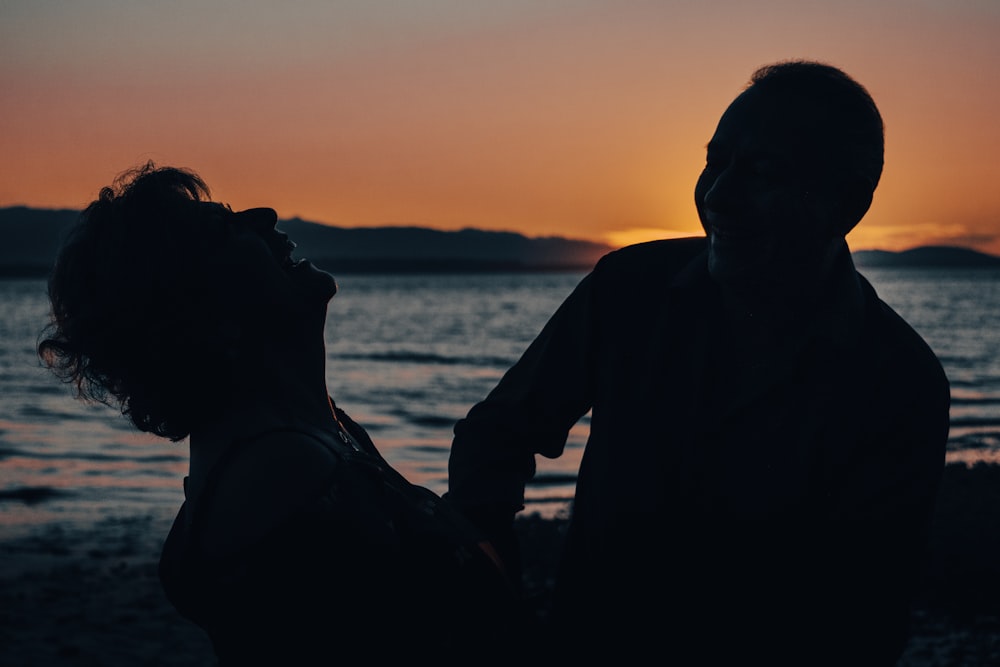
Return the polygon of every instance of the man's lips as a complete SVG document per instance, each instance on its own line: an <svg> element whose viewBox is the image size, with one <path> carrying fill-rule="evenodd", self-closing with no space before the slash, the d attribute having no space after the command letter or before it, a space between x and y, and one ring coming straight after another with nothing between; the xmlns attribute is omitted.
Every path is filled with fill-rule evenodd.
<svg viewBox="0 0 1000 667"><path fill-rule="evenodd" d="M725 241L744 241L749 242L759 238L759 235L749 231L746 228L738 227L715 225L709 225L709 233L713 238Z"/></svg>
<svg viewBox="0 0 1000 667"><path fill-rule="evenodd" d="M720 240L724 242L754 242L762 240L762 235L744 222L734 220L708 211L704 217L708 234L715 240Z"/></svg>

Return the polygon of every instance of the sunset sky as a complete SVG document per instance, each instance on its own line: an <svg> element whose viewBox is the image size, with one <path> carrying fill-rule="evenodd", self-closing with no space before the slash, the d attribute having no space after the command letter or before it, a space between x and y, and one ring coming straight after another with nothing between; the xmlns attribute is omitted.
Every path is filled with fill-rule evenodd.
<svg viewBox="0 0 1000 667"><path fill-rule="evenodd" d="M1000 0L663 0L659 1L479 0L424 1L246 0L0 0L0 205L81 208L123 169L147 161L195 169L207 180L216 199L240 208L268 205L285 218L294 216L342 226L417 225L444 229L477 228L596 240L618 245L646 239L701 234L691 192L717 119L757 66L784 59L810 58L838 65L870 89L887 125L886 168L872 210L849 239L853 248L901 249L926 244L954 244L1000 253Z"/></svg>

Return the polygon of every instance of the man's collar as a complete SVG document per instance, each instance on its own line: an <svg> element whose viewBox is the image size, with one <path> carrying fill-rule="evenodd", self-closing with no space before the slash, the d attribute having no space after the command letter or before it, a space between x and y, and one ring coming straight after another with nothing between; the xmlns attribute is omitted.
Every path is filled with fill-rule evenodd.
<svg viewBox="0 0 1000 667"><path fill-rule="evenodd" d="M849 250L846 243L834 261L830 277L824 290L814 296L816 307L811 312L805 331L806 336L824 339L846 350L854 347L859 340L864 318L864 292ZM721 307L721 294L708 272L707 263L708 252L707 248L675 274L670 284L671 291L691 297L707 297L711 294L716 294Z"/></svg>
<svg viewBox="0 0 1000 667"><path fill-rule="evenodd" d="M699 287L704 287L706 283L711 284L712 282L708 272L708 250L706 245L705 249L696 256L684 267L676 273L670 284L670 288L684 290Z"/></svg>
<svg viewBox="0 0 1000 667"><path fill-rule="evenodd" d="M836 345L846 349L854 348L860 337L865 313L864 294L851 254L845 245L837 259L832 271L828 290L820 297L822 301L811 326L811 333L818 337L827 338Z"/></svg>

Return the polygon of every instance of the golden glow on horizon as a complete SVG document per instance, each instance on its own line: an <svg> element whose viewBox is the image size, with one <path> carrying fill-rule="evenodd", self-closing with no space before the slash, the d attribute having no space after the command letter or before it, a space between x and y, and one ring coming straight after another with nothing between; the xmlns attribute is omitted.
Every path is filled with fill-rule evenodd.
<svg viewBox="0 0 1000 667"><path fill-rule="evenodd" d="M81 0L52 13L27 0L13 0L0 9L0 148L5 166L0 182L0 206L82 207L121 170L148 160L198 170L218 198L236 207L271 206L281 215L343 226L417 225L443 229L471 227L596 240L617 246L636 241L701 234L691 194L715 123L757 65L793 57L815 58L840 66L870 89L887 120L886 169L870 213L849 238L853 248L903 249L929 243L964 245L1000 254L1000 190L993 156L1000 152L1000 39L1000 4L978 0L768 2L668 3L587 1L420 3L420 9L374 2L352 8L303 1L293 13L253 0L254 9L234 18L222 3L181 0L163 9Z"/></svg>
<svg viewBox="0 0 1000 667"><path fill-rule="evenodd" d="M633 228L609 233L606 237L606 242L613 247L619 247L654 240L692 236L699 236L703 234L702 230L688 232L672 231L654 228Z"/></svg>

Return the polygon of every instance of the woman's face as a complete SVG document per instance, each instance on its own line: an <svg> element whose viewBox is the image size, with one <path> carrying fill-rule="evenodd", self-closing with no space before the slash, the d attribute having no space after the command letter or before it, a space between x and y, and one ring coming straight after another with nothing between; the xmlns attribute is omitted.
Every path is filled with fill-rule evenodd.
<svg viewBox="0 0 1000 667"><path fill-rule="evenodd" d="M291 254L295 246L286 235L276 229L277 215L273 209L258 208L235 212L218 203L202 203L206 213L200 235L204 246L201 259L206 285L220 301L220 308L242 323L273 326L313 320L310 315L322 315L320 321L325 322L326 306L338 289L334 278L305 259L292 260Z"/></svg>

